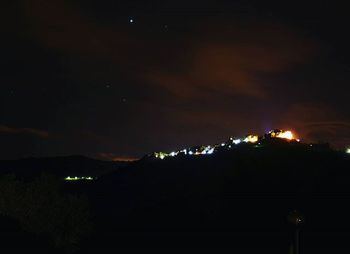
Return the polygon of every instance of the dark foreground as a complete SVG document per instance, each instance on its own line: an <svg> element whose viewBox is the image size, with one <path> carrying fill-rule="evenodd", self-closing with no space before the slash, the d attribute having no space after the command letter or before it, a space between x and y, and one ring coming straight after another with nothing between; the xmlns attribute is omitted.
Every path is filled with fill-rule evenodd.
<svg viewBox="0 0 350 254"><path fill-rule="evenodd" d="M248 146L210 156L169 158L164 160L145 159L109 170L104 170L97 180L81 182L63 182L61 175L57 174L52 177L39 179L51 183L43 187L30 177L16 177L17 185L2 184L8 188L2 190L3 195L0 204L1 209L12 200L18 200L18 206L12 203L10 210L1 217L1 249L22 249L35 248L38 253L55 252L59 253L72 251L79 253L107 251L111 249L124 251L138 248L167 249L211 248L218 252L228 249L232 253L289 253L296 227L287 221L287 215L295 208L304 214L305 222L300 227L300 253L344 253L349 251L348 239L350 239L350 178L349 155L324 148L310 148L306 146L285 144L274 144L258 148ZM55 179L60 183L54 192ZM36 207L28 210L23 209L24 206Z"/></svg>

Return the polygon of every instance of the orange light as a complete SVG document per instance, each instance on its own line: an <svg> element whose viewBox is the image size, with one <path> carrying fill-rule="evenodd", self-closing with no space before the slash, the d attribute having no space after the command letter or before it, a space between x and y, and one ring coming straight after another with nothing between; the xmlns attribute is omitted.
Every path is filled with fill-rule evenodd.
<svg viewBox="0 0 350 254"><path fill-rule="evenodd" d="M301 140L295 139L295 138L293 133L289 130L286 131L280 130L269 131L270 137L275 138L280 138L290 140L297 140L298 142Z"/></svg>
<svg viewBox="0 0 350 254"><path fill-rule="evenodd" d="M290 131L282 131L275 136L278 138L282 138L290 140L294 139L294 136L292 132Z"/></svg>
<svg viewBox="0 0 350 254"><path fill-rule="evenodd" d="M243 140L246 142L252 143L256 143L258 140L258 136L256 135L249 135Z"/></svg>

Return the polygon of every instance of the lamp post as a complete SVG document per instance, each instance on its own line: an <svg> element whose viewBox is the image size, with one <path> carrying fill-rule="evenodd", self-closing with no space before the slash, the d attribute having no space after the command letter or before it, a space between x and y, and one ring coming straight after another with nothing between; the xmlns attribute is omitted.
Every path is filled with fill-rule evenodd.
<svg viewBox="0 0 350 254"><path fill-rule="evenodd" d="M300 248L299 244L300 242L300 227L303 223L304 221L304 217L299 211L295 210L294 210L289 213L288 217L287 217L289 222L293 224L295 227L295 233L294 246L293 250L294 254L299 254Z"/></svg>

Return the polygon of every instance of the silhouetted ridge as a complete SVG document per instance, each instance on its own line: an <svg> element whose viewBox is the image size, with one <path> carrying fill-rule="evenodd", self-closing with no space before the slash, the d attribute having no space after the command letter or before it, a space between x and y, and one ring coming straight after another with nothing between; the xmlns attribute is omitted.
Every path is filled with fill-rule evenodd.
<svg viewBox="0 0 350 254"><path fill-rule="evenodd" d="M44 172L62 177L65 177L69 175L81 175L85 176L86 175L99 176L106 173L120 169L128 164L127 162L109 161L104 161L91 158L85 156L75 155L70 156L47 157L41 158L28 158L16 160L12 160L0 161L0 174L13 173L20 176L27 177L32 177L37 176Z"/></svg>

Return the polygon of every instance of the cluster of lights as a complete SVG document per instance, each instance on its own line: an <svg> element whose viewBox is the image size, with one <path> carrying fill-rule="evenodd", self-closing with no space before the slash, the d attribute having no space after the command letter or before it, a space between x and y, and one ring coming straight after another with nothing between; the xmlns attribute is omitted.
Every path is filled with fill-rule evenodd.
<svg viewBox="0 0 350 254"><path fill-rule="evenodd" d="M276 130L272 130L274 131L270 131L269 133L272 138L280 138L289 140L293 140L294 138L294 136L292 132L288 130L289 131Z"/></svg>
<svg viewBox="0 0 350 254"><path fill-rule="evenodd" d="M216 146L212 146L208 145L209 146L202 146L198 148L192 149L188 149L188 153L191 155L201 155L212 154L214 151Z"/></svg>
<svg viewBox="0 0 350 254"><path fill-rule="evenodd" d="M156 152L154 153L154 157L161 159L163 159L167 157L174 157L181 154L184 155L205 155L214 153L216 146L212 146L208 145L209 146L202 146L198 148L194 148L184 149L179 151L167 153L163 152Z"/></svg>
<svg viewBox="0 0 350 254"><path fill-rule="evenodd" d="M257 135L248 135L243 141L247 143L254 143L258 142L259 138Z"/></svg>
<svg viewBox="0 0 350 254"><path fill-rule="evenodd" d="M214 153L218 148L223 147L227 147L230 149L235 145L242 143L258 143L261 138L257 135L249 135L242 139L235 139L231 137L228 142L215 145L201 146L196 148L192 148L184 149L179 151L167 153L163 152L156 152L153 154L155 158L162 159L169 157L174 157L178 155L209 155ZM268 133L269 138L278 138L282 139L300 141L299 139L295 139L293 134L290 130L285 131L281 130L273 130Z"/></svg>
<svg viewBox="0 0 350 254"><path fill-rule="evenodd" d="M66 181L77 181L82 180L86 180L90 181L95 179L94 178L90 176L86 177L85 176L81 177L76 176L74 177L67 176L67 177L63 179Z"/></svg>

